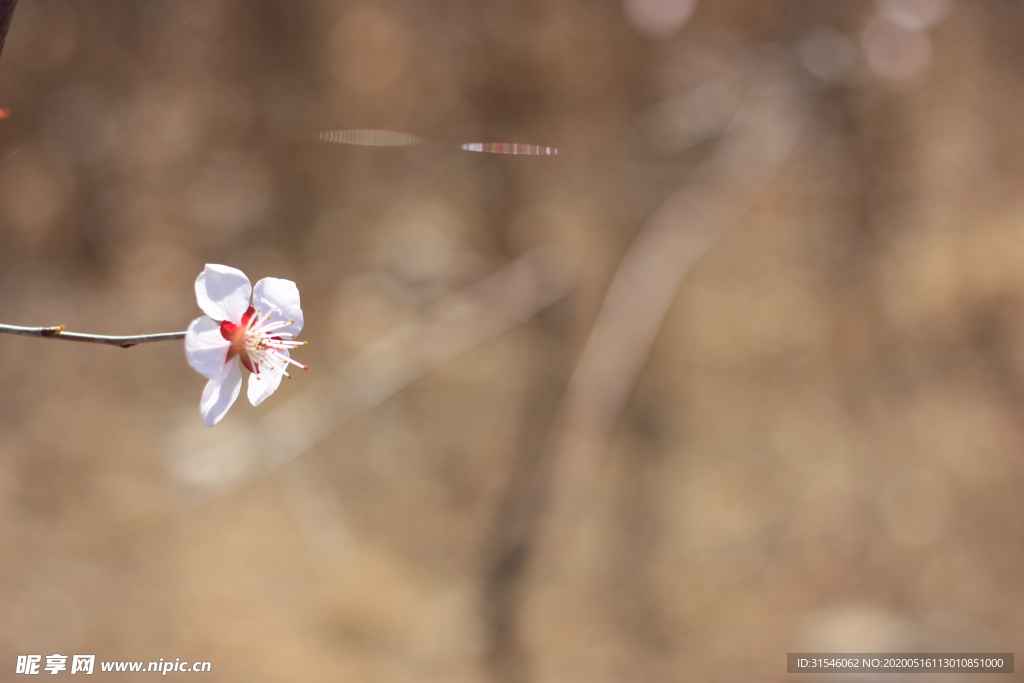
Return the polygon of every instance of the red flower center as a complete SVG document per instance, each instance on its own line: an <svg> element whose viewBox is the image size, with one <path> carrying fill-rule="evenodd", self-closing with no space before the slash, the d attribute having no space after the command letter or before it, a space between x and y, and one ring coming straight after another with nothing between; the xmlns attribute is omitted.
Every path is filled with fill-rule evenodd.
<svg viewBox="0 0 1024 683"><path fill-rule="evenodd" d="M256 310L251 304L241 318L241 323L237 325L229 321L221 321L220 330L223 338L231 343L227 352L226 361L230 361L236 354L245 368L253 373L259 373L259 366L253 363L249 356L247 344L247 334L251 322L256 316Z"/></svg>

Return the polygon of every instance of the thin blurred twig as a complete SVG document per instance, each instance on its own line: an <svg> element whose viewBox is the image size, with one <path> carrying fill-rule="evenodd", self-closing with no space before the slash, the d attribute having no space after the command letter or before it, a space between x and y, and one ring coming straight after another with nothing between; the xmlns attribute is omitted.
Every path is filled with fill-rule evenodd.
<svg viewBox="0 0 1024 683"><path fill-rule="evenodd" d="M118 346L122 348L129 348L138 344L152 342L180 340L184 339L186 332L159 333L143 335L114 336L80 333L66 331L64 325L48 327L28 327L0 324L0 333L51 339Z"/></svg>
<svg viewBox="0 0 1024 683"><path fill-rule="evenodd" d="M2 53L8 31L17 0L0 0L0 56Z"/></svg>
<svg viewBox="0 0 1024 683"><path fill-rule="evenodd" d="M756 79L713 154L680 189L671 195L648 220L629 247L609 287L591 333L571 375L547 448L552 470L550 512L560 515L578 508L588 487L588 479L599 469L597 461L649 355L656 336L681 283L695 263L748 208L758 189L766 185L787 158L809 117L805 106L796 99L795 89L768 70Z"/></svg>
<svg viewBox="0 0 1024 683"><path fill-rule="evenodd" d="M356 416L374 408L405 387L468 350L532 318L538 312L564 296L572 281L561 262L539 249L527 253L471 287L444 300L426 312L420 320L399 327L342 364L329 376L289 399L249 428L218 443L210 430L195 431L193 439L213 440L203 443L192 440L175 448L173 468L186 482L215 484L216 494L239 488L255 479L270 473L306 452ZM201 473L217 469L217 463L229 464L222 470L238 474L233 480L211 481Z"/></svg>
<svg viewBox="0 0 1024 683"><path fill-rule="evenodd" d="M615 425L645 363L673 299L692 266L742 214L785 161L810 115L790 83L766 64L754 78L708 159L647 220L626 252L614 276L586 344L570 375L538 457L525 458L524 471L514 478L488 545L490 570L485 591L492 631L490 658L500 681L529 680L516 635L524 598L521 584L529 564L540 564L538 571L549 583L566 557L578 557L581 511L594 496L601 460Z"/></svg>
<svg viewBox="0 0 1024 683"><path fill-rule="evenodd" d="M600 461L619 416L648 357L659 330L680 285L694 264L741 215L784 163L810 116L807 108L786 78L767 65L762 67L709 158L652 215L629 246L612 281L582 353L570 375L534 472L526 477L493 532L490 583L485 590L495 609L492 659L508 669L500 674L504 680L523 680L523 662L516 662L514 632L523 600L519 586L527 565L535 565L548 583L562 571L575 571L561 563L580 558L581 523L599 486Z"/></svg>

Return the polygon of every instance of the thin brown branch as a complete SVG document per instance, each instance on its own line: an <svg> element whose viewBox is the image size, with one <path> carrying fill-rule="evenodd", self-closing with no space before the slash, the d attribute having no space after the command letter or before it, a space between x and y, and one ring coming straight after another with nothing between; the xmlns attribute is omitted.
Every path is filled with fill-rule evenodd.
<svg viewBox="0 0 1024 683"><path fill-rule="evenodd" d="M648 358L658 332L679 287L696 262L746 210L787 159L809 116L809 109L793 87L767 68L755 81L715 151L687 183L669 197L642 228L626 252L609 287L589 337L571 375L542 459L547 472L548 500L533 510L538 535L545 571L552 569L548 564L574 555L567 547L576 543L579 522L587 515L598 484L600 461L624 406ZM537 517L539 508L545 509L542 523Z"/></svg>
<svg viewBox="0 0 1024 683"><path fill-rule="evenodd" d="M118 336L99 335L65 331L65 325L46 327L28 327L0 324L0 333L76 342L92 343L117 346L127 348L143 343L178 340L184 339L186 332L175 332L140 335Z"/></svg>
<svg viewBox="0 0 1024 683"><path fill-rule="evenodd" d="M754 78L747 95L729 120L711 156L647 220L621 261L583 351L565 383L560 402L552 407L546 443L526 443L524 458L511 482L490 537L485 592L491 631L489 655L498 680L509 683L530 680L516 631L524 599L524 575L538 559L548 580L554 575L548 571L579 544L581 510L594 495L596 474L616 422L645 363L673 298L692 266L741 215L785 160L807 118L805 106L766 68Z"/></svg>

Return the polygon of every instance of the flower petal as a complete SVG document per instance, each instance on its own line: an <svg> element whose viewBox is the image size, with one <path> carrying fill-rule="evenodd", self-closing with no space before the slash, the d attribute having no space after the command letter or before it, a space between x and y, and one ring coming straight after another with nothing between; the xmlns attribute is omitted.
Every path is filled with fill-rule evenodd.
<svg viewBox="0 0 1024 683"><path fill-rule="evenodd" d="M250 373L247 390L247 396L253 406L258 406L262 401L273 393L280 385L284 372L265 367L260 367L260 373Z"/></svg>
<svg viewBox="0 0 1024 683"><path fill-rule="evenodd" d="M204 271L197 278L195 288L198 304L202 311L217 322L228 321L238 324L249 305L252 288L248 279L241 270L218 264L206 264Z"/></svg>
<svg viewBox="0 0 1024 683"><path fill-rule="evenodd" d="M293 281L275 278L264 278L257 282L254 292L253 303L261 316L270 313L269 322L295 320L295 323L280 328L281 332L297 335L303 327L303 313L300 306L300 298L298 289Z"/></svg>
<svg viewBox="0 0 1024 683"><path fill-rule="evenodd" d="M184 343L186 358L191 367L208 379L213 380L223 377L227 369L227 354L230 344L221 334L219 324L209 317L203 316L193 321L187 329Z"/></svg>
<svg viewBox="0 0 1024 683"><path fill-rule="evenodd" d="M203 392L200 405L200 412L204 425L211 427L218 423L225 415L240 393L242 383L240 365L235 358L228 366L227 371L220 378L212 379L208 382Z"/></svg>

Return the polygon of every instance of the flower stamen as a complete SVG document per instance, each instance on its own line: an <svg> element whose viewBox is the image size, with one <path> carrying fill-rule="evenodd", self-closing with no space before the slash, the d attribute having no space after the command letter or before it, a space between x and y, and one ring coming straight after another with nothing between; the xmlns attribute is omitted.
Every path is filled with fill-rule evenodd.
<svg viewBox="0 0 1024 683"><path fill-rule="evenodd" d="M237 325L228 321L221 321L221 335L232 344L227 351L227 361L236 355L248 370L259 377L262 367L284 373L290 363L305 369L309 368L289 357L288 351L308 343L294 339L294 334L278 331L295 323L294 319L285 321L281 320L270 322L270 318L279 308L275 307L260 316L254 306L250 306L242 317L241 324Z"/></svg>

